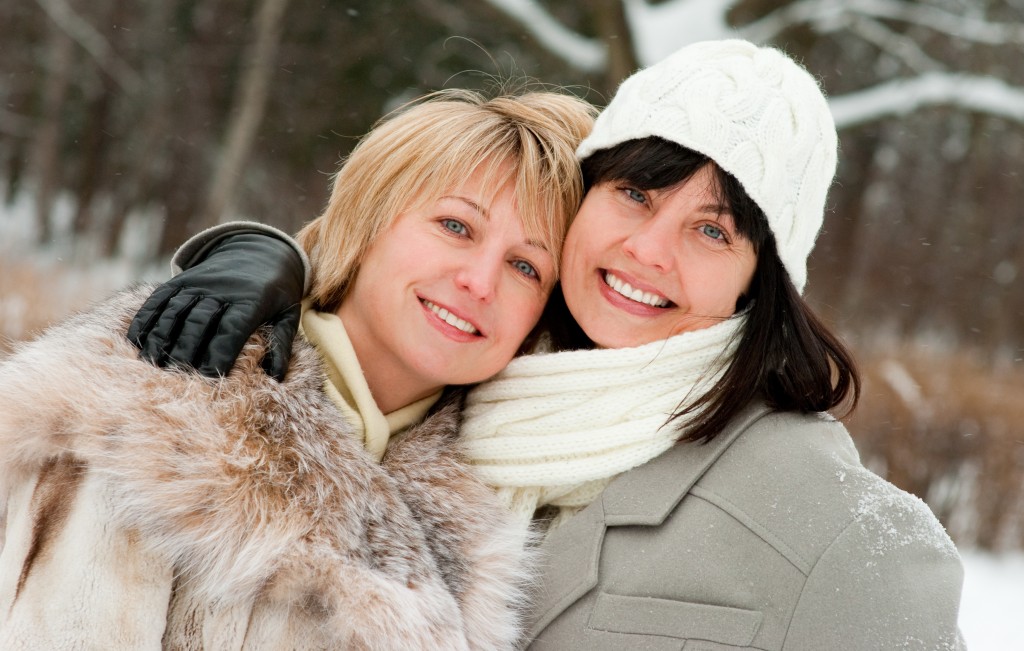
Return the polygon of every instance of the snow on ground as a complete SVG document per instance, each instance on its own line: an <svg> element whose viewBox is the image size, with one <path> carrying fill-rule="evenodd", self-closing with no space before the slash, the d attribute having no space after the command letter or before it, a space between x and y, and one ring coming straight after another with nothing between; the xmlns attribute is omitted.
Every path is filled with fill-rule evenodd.
<svg viewBox="0 0 1024 651"><path fill-rule="evenodd" d="M972 551L961 551L965 572L965 577L960 615L960 626L966 640L969 651L1024 651L1024 551L997 555Z"/></svg>

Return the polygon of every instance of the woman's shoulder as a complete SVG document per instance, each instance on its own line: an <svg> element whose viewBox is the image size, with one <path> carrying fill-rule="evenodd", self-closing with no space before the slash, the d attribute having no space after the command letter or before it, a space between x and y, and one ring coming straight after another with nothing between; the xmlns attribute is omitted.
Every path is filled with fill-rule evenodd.
<svg viewBox="0 0 1024 651"><path fill-rule="evenodd" d="M927 505L919 498L898 488L864 466L849 434L843 424L827 414L776 413L770 413L750 424L699 482L700 490L717 497L749 522L752 528L760 528L811 565L839 538L856 530L865 554L875 554L902 547L926 548L956 557L956 552L946 533Z"/></svg>
<svg viewBox="0 0 1024 651"><path fill-rule="evenodd" d="M2 423L9 436L25 439L29 434L16 432L19 427L55 441L55 450L74 451L77 444L87 445L90 440L123 437L161 438L207 428L215 421L222 429L227 421L238 421L239 429L249 429L255 413L287 411L312 413L310 402L323 409L330 403L322 391L323 373L319 358L309 345L299 340L286 383L278 383L264 373L260 363L268 341L258 332L244 348L230 376L223 378L207 378L185 369L162 369L140 358L138 349L126 338L129 324L154 287L142 283L119 292L47 329L37 339L19 344L0 364L0 405L5 416Z"/></svg>
<svg viewBox="0 0 1024 651"><path fill-rule="evenodd" d="M765 408L765 415L746 426L724 456L733 463L747 461L758 463L770 461L772 465L798 466L809 463L814 467L852 465L861 466L861 461L855 444L843 423L827 412L813 413L803 413L787 411L775 411ZM797 478L804 473L796 473Z"/></svg>

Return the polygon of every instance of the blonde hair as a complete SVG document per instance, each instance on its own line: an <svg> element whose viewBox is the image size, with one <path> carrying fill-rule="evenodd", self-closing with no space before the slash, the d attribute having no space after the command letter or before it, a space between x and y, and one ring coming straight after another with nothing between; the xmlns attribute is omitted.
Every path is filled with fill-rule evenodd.
<svg viewBox="0 0 1024 651"><path fill-rule="evenodd" d="M539 241L549 249L557 265L566 232L582 200L583 188L575 148L592 127L595 109L586 102L566 94L546 91L488 98L474 91L448 90L431 94L385 117L360 142L334 177L332 193L325 211L301 230L296 237L310 257L313 274L310 296L318 309L334 311L340 306L369 246L403 213L438 199L481 168L496 194L509 180L514 182L514 197L527 237Z"/></svg>

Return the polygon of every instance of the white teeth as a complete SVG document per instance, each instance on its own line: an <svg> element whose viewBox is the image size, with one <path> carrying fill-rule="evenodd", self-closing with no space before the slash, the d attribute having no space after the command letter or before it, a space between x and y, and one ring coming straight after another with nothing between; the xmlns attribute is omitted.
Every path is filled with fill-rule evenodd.
<svg viewBox="0 0 1024 651"><path fill-rule="evenodd" d="M604 279L607 285L618 293L631 300L655 307L666 307L670 302L665 298L656 294L645 292L639 289L635 289L615 276L611 272L606 272Z"/></svg>
<svg viewBox="0 0 1024 651"><path fill-rule="evenodd" d="M440 307L428 300L423 299L424 304L441 319L450 325L464 332L471 334L479 334L479 331L469 323L452 314L447 310Z"/></svg>

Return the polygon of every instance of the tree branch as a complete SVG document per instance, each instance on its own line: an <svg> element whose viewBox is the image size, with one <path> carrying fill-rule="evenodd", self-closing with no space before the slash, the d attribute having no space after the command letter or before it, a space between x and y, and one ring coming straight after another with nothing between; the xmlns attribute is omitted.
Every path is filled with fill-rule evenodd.
<svg viewBox="0 0 1024 651"><path fill-rule="evenodd" d="M991 45L1002 45L1024 42L1024 25L1017 23L996 23L970 17L916 2L909 2L902 0L857 0L845 6L848 11L871 16L876 18L896 20L926 27L958 38Z"/></svg>
<svg viewBox="0 0 1024 651"><path fill-rule="evenodd" d="M34 124L32 119L12 112L0 107L0 133L15 137L23 137L28 136L33 132Z"/></svg>
<svg viewBox="0 0 1024 651"><path fill-rule="evenodd" d="M65 33L82 47L97 63L101 69L109 75L127 92L132 92L141 85L141 78L125 61L118 56L103 35L99 32L83 17L76 13L66 0L34 0L44 11Z"/></svg>
<svg viewBox="0 0 1024 651"><path fill-rule="evenodd" d="M233 102L232 117L223 149L210 189L204 214L206 226L232 218L231 211L243 174L248 156L264 115L276 62L278 48L283 28L283 18L289 0L261 0L256 10L253 26L253 40L244 56L246 66Z"/></svg>
<svg viewBox="0 0 1024 651"><path fill-rule="evenodd" d="M1010 85L1000 79L955 73L930 72L911 79L902 79L877 85L867 89L831 98L830 107L838 129L849 128L889 116L907 114L927 106L953 106L968 110L1005 118L1024 125L1024 89Z"/></svg>
<svg viewBox="0 0 1024 651"><path fill-rule="evenodd" d="M895 32L879 21L864 17L855 17L849 26L850 32L858 35L866 41L875 45L881 50L889 53L902 61L916 73L941 70L944 66L924 52L914 40L902 34Z"/></svg>
<svg viewBox="0 0 1024 651"><path fill-rule="evenodd" d="M741 27L738 31L746 38L758 42L767 42L789 27L806 23L816 24L821 31L832 31L832 25L844 16L858 16L899 21L924 27L964 40L991 45L1000 45L1024 43L1024 25L1017 23L997 23L957 14L933 7L901 0L851 0L842 3L829 0L801 0L779 9L758 20Z"/></svg>
<svg viewBox="0 0 1024 651"><path fill-rule="evenodd" d="M518 21L521 25L539 44L577 69L586 72L599 72L604 70L607 64L607 55L605 47L601 41L584 37L563 25L534 0L486 0L492 5Z"/></svg>

